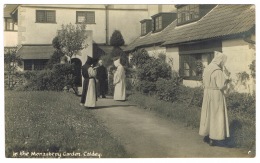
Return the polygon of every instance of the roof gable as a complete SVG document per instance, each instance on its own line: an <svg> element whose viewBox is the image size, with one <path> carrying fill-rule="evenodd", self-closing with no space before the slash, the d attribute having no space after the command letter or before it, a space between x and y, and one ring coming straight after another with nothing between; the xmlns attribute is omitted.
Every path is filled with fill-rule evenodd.
<svg viewBox="0 0 260 163"><path fill-rule="evenodd" d="M6 4L4 7L4 17L7 18L11 18L11 13L20 5L16 4Z"/></svg>

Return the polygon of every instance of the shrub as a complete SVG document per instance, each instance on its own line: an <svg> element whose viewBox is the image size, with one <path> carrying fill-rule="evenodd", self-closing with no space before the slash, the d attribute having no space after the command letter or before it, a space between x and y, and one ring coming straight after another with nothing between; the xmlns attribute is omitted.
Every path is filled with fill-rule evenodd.
<svg viewBox="0 0 260 163"><path fill-rule="evenodd" d="M236 112L246 112L251 114L255 114L256 101L255 94L249 95L251 94L241 93L240 93L235 92L231 93L226 97L227 107L229 109Z"/></svg>
<svg viewBox="0 0 260 163"><path fill-rule="evenodd" d="M73 74L74 72L74 65L70 64L55 64L53 68L54 69L48 70L34 71L29 71L24 74L25 78L26 78L27 82L24 89L27 90L38 90L40 91L47 90L62 91L65 86L69 86L73 87L74 80L75 78Z"/></svg>
<svg viewBox="0 0 260 163"><path fill-rule="evenodd" d="M163 62L159 59L153 58L151 58L148 60L143 65L141 69L140 67L137 71L137 75L138 79L143 80L154 82L156 82L158 78L170 79L171 77L171 68L168 64Z"/></svg>
<svg viewBox="0 0 260 163"><path fill-rule="evenodd" d="M174 102L177 98L178 95L176 90L178 89L178 84L179 84L176 79L167 80L165 79L161 79L161 78L157 80L156 85L157 96L159 100L161 100L165 101Z"/></svg>
<svg viewBox="0 0 260 163"><path fill-rule="evenodd" d="M133 56L131 60L131 64L137 67L138 68L142 67L147 61L148 59L149 61L150 57L148 53L145 49L140 49L138 50L132 54Z"/></svg>
<svg viewBox="0 0 260 163"><path fill-rule="evenodd" d="M55 50L53 54L49 60L48 61L46 67L48 69L52 69L54 64L57 64L61 62L62 57L66 56L63 54L65 53L60 52L62 51L56 50Z"/></svg>
<svg viewBox="0 0 260 163"><path fill-rule="evenodd" d="M145 81L146 80L142 81L138 80L135 85L135 90L142 92L140 93L149 94L153 94L156 90L156 84L155 82Z"/></svg>

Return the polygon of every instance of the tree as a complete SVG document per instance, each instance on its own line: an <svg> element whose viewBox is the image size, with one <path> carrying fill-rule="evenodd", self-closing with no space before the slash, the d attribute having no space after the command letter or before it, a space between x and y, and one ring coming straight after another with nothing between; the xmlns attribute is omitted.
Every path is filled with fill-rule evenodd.
<svg viewBox="0 0 260 163"><path fill-rule="evenodd" d="M129 65L128 60L128 58L124 51L119 47L122 46L123 46L125 42L121 33L119 30L115 30L112 35L110 39L110 43L113 47L113 49L110 55L110 57L111 59L115 57L120 57L120 61L123 66L127 66Z"/></svg>
<svg viewBox="0 0 260 163"><path fill-rule="evenodd" d="M123 46L125 42L121 33L119 30L115 30L112 35L110 39L110 45L115 46L113 47L118 47Z"/></svg>
<svg viewBox="0 0 260 163"><path fill-rule="evenodd" d="M62 28L59 32L58 30L58 35L57 37L58 41L60 44L60 46L58 46L64 54L70 58L69 62L70 62L72 57L77 55L80 50L82 50L87 47L87 46L85 42L87 37L85 29L86 26L85 23L79 24L81 25L72 25L71 23L67 25L62 25Z"/></svg>
<svg viewBox="0 0 260 163"><path fill-rule="evenodd" d="M57 36L53 39L52 44L55 49L55 50L51 57L48 61L46 67L48 69L52 69L54 64L60 63L63 57L65 57L65 55L62 51L62 49L61 51L62 47L59 41L59 40L58 36Z"/></svg>

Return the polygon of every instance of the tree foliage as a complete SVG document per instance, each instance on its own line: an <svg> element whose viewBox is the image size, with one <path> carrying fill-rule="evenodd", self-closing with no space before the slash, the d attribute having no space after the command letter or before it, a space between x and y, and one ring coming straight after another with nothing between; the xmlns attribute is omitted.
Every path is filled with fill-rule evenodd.
<svg viewBox="0 0 260 163"><path fill-rule="evenodd" d="M255 66L256 68L255 64L255 60L254 59L250 65L249 64L249 68L251 71L251 75L255 80L256 75L256 71Z"/></svg>
<svg viewBox="0 0 260 163"><path fill-rule="evenodd" d="M7 85L8 89L9 89L13 88L15 84L14 79L16 75L18 65L20 65L22 64L22 60L19 55L18 57L17 54L17 48L5 48L4 51L4 65L5 71L7 74L8 79L7 81Z"/></svg>
<svg viewBox="0 0 260 163"><path fill-rule="evenodd" d="M57 36L52 40L52 44L55 49L55 50L51 57L48 61L46 67L46 68L51 69L52 69L53 65L56 64L60 63L62 58L66 56L65 55L62 51L61 48L62 50L62 46L59 40L58 36Z"/></svg>
<svg viewBox="0 0 260 163"><path fill-rule="evenodd" d="M122 46L126 43L125 42L121 33L119 30L115 30L112 35L110 39L110 45L117 47Z"/></svg>
<svg viewBox="0 0 260 163"><path fill-rule="evenodd" d="M19 55L18 57L17 54L17 48L5 48L4 51L4 59L5 67L5 71L10 72L16 70L17 66L21 64L22 64L22 60Z"/></svg>
<svg viewBox="0 0 260 163"><path fill-rule="evenodd" d="M86 25L84 23L79 25L73 25L70 23L71 24L63 25L62 24L62 29L58 31L58 38L54 40L55 43L59 41L60 45L56 44L58 45L54 44L59 48L61 48L61 51L71 59L74 54L76 56L80 50L82 50L87 47L86 43L85 43L87 36L85 30Z"/></svg>

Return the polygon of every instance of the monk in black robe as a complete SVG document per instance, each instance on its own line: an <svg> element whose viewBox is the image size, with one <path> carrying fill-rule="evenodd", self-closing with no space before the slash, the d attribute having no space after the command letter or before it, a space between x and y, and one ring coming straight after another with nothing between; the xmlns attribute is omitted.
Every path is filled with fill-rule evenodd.
<svg viewBox="0 0 260 163"><path fill-rule="evenodd" d="M87 91L88 90L89 80L88 70L92 63L93 58L92 60L92 58L88 56L86 63L82 66L82 75L84 79L83 84L83 88L82 92L80 105L82 105L82 107L85 103Z"/></svg>
<svg viewBox="0 0 260 163"><path fill-rule="evenodd" d="M108 76L106 67L103 66L103 61L101 60L98 61L99 67L97 69L97 76L99 87L99 95L97 96L102 96L102 98L106 98L105 94L107 93L108 89Z"/></svg>

